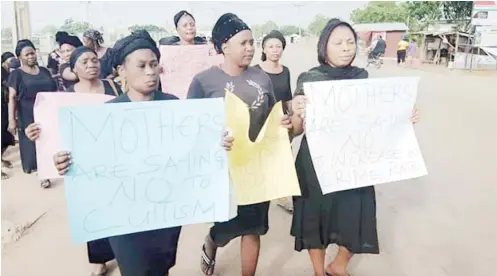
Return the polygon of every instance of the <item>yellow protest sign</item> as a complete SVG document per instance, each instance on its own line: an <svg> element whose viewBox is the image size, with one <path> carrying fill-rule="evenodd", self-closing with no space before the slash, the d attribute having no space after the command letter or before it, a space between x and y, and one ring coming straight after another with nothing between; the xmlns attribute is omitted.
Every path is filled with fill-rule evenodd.
<svg viewBox="0 0 497 276"><path fill-rule="evenodd" d="M300 194L300 189L295 169L288 133L280 124L283 113L282 103L278 102L273 108L255 142L250 141L249 136L250 117L247 105L233 93L227 92L225 98L225 109L227 126L231 131L235 140L232 149L228 154L230 175L234 187L238 205L247 205Z"/></svg>

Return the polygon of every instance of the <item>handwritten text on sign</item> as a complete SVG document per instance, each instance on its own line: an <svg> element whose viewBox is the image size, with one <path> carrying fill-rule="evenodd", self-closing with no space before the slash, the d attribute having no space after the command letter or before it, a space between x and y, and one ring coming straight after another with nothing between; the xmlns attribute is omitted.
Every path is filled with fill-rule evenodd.
<svg viewBox="0 0 497 276"><path fill-rule="evenodd" d="M229 220L229 181L226 151L221 146L221 139L224 127L224 107L222 99L205 99L186 101L165 101L105 104L101 106L64 108L59 113L60 126L63 144L71 153L73 162L70 170L65 178L65 187L71 233L77 243L112 236L189 224L222 221Z"/></svg>
<svg viewBox="0 0 497 276"><path fill-rule="evenodd" d="M403 180L422 176L428 174L416 138L413 127L409 120L416 100L418 83L418 78L389 78L387 79L372 79L316 82L304 84L305 93L309 99L309 103L306 108L306 136L317 176L324 194L337 191Z"/></svg>
<svg viewBox="0 0 497 276"><path fill-rule="evenodd" d="M199 73L215 65L217 65L223 62L223 56L217 54L212 45L190 45L186 46L160 46L161 58L160 62L164 69L164 71L161 75L161 83L163 92L165 92L176 95L179 99L185 99L187 95L188 89L194 76Z"/></svg>
<svg viewBox="0 0 497 276"><path fill-rule="evenodd" d="M61 178L56 169L53 163L53 155L60 150L61 146L59 130L58 115L58 111L60 107L73 106L78 106L94 104L102 104L114 98L114 96L88 93L71 93L49 92L42 92L37 94L34 109L34 114L35 122L40 124L42 130L39 137L36 141L37 172L39 179L48 179Z"/></svg>

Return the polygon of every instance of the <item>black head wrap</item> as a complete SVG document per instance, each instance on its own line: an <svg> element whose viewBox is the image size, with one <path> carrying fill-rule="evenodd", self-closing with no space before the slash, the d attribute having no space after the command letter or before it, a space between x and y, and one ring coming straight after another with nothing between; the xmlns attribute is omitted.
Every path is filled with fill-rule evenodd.
<svg viewBox="0 0 497 276"><path fill-rule="evenodd" d="M342 21L339 19L334 18L334 19L329 20L327 24L321 33L318 43L318 60L321 65L327 65L327 45L331 34L336 27L340 26L344 26L349 28L352 32L356 41L357 41L357 34L354 29L349 23Z"/></svg>
<svg viewBox="0 0 497 276"><path fill-rule="evenodd" d="M15 59L15 55L13 53L9 52L6 52L2 54L1 57L1 62L2 64L10 58L14 57Z"/></svg>
<svg viewBox="0 0 497 276"><path fill-rule="evenodd" d="M92 29L85 31L83 34L83 36L91 40L95 43L98 43L98 45L102 45L104 43L103 34L96 30L93 30Z"/></svg>
<svg viewBox="0 0 497 276"><path fill-rule="evenodd" d="M265 42L268 40L273 38L277 39L281 41L283 50L286 48L286 40L282 33L276 30L273 30L267 35L263 38L262 43L262 47L264 50ZM261 56L262 61L265 61L267 58L265 53L262 53L262 58Z"/></svg>
<svg viewBox="0 0 497 276"><path fill-rule="evenodd" d="M116 68L124 62L126 57L133 52L140 49L149 49L153 51L159 61L160 59L160 52L156 45L156 43L147 32L136 32L132 34L117 41L112 49L110 54L111 58L112 67Z"/></svg>
<svg viewBox="0 0 497 276"><path fill-rule="evenodd" d="M21 53L22 50L27 47L33 47L31 48L36 49L34 45L30 40L26 39L23 39L18 41L15 49L15 53L17 57L19 57Z"/></svg>
<svg viewBox="0 0 497 276"><path fill-rule="evenodd" d="M75 66L77 59L83 54L87 52L91 52L98 56L96 52L91 48L83 46L80 46L73 51L70 57L69 63L70 65L71 70L73 70Z"/></svg>
<svg viewBox="0 0 497 276"><path fill-rule="evenodd" d="M56 33L55 37L55 41L59 44L60 44L60 40L64 37L68 36L70 35L66 32L64 31L60 31Z"/></svg>
<svg viewBox="0 0 497 276"><path fill-rule="evenodd" d="M233 13L227 13L222 15L215 24L212 31L212 38L215 49L220 55L222 52L222 44L227 42L231 37L244 30L251 30L245 22L244 22Z"/></svg>
<svg viewBox="0 0 497 276"><path fill-rule="evenodd" d="M174 22L176 29L178 26L178 24L180 20L183 16L188 16L192 17L192 18L195 22L195 19L192 14L191 14L188 12L184 10L183 10L179 12L174 16Z"/></svg>
<svg viewBox="0 0 497 276"><path fill-rule="evenodd" d="M81 41L77 36L67 35L62 35L59 40L59 44L61 47L64 43L65 44L71 45L77 48L78 47L83 46L82 42Z"/></svg>

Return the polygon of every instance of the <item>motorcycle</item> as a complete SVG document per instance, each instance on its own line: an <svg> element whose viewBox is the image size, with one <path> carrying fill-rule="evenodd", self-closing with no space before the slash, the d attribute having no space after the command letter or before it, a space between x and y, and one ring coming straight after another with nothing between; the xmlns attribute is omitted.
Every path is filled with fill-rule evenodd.
<svg viewBox="0 0 497 276"><path fill-rule="evenodd" d="M378 69L380 68L383 63L382 56L384 55L380 53L378 54L374 54L370 53L369 52L366 66L367 68L370 64L374 66Z"/></svg>

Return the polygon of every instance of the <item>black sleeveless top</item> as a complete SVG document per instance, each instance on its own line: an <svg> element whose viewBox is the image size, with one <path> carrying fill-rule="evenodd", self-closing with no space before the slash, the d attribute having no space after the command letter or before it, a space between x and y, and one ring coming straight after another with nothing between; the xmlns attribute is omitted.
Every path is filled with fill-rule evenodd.
<svg viewBox="0 0 497 276"><path fill-rule="evenodd" d="M104 94L107 95L116 96L116 97L122 94L124 94L123 93L119 85L113 81L104 79L105 80L102 80L104 87ZM74 87L74 85L72 85L72 86L68 88L66 92L75 92Z"/></svg>

